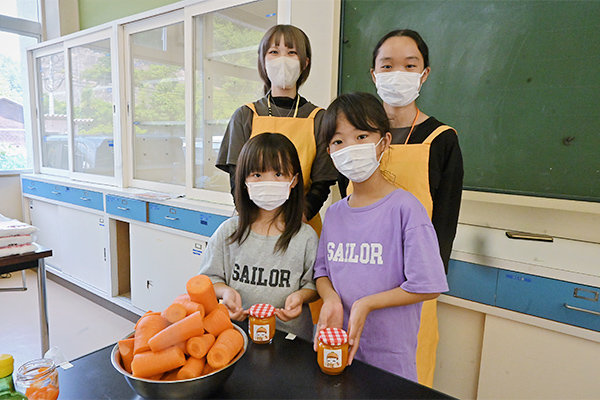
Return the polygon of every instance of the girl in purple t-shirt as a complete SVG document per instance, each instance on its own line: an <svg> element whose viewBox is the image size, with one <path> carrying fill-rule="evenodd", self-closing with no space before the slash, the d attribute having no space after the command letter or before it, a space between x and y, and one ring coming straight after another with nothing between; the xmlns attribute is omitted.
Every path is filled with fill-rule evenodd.
<svg viewBox="0 0 600 400"><path fill-rule="evenodd" d="M379 167L381 157L391 142L388 118L382 106L374 96L363 92L340 95L328 108L323 119L322 128L329 144L328 150L338 171L352 181L353 193L328 208L324 221L314 271L317 289L324 302L316 331L326 327L343 327L348 331L350 348L348 365L355 358L417 382L415 357L422 301L435 298L448 289L435 231L425 210L419 201L407 191L397 188L385 179Z"/></svg>

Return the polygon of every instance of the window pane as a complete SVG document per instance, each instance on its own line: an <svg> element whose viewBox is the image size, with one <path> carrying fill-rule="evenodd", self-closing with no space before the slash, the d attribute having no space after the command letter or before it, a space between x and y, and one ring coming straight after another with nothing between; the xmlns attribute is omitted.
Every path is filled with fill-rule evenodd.
<svg viewBox="0 0 600 400"><path fill-rule="evenodd" d="M72 87L74 150L74 171L109 176L114 176L113 112L110 39L100 41L70 49Z"/></svg>
<svg viewBox="0 0 600 400"><path fill-rule="evenodd" d="M195 17L195 33L196 37L195 60L196 65L195 78L195 136L194 187L226 192L230 190L228 175L215 167L216 159L229 118L238 107L261 97L263 84L257 72L257 51L259 43L266 30L276 23L277 0L269 0L223 10L202 16Z"/></svg>
<svg viewBox="0 0 600 400"><path fill-rule="evenodd" d="M134 178L144 180L181 185L185 185L185 126L184 37L183 22L139 33L132 34L133 102L132 110L134 139Z"/></svg>
<svg viewBox="0 0 600 400"><path fill-rule="evenodd" d="M25 48L38 42L32 38L4 32L0 32L0 81L0 170L21 169L28 168L27 146L24 125L24 118L23 107L28 98L26 91L27 69L26 65Z"/></svg>
<svg viewBox="0 0 600 400"><path fill-rule="evenodd" d="M38 13L38 0L0 0L0 14L10 16L10 17L21 18L39 22Z"/></svg>
<svg viewBox="0 0 600 400"><path fill-rule="evenodd" d="M40 120L42 160L42 166L52 168L68 170L68 132L67 127L64 53L61 52L38 58L37 63L39 90L41 94L41 103L39 107L41 111Z"/></svg>

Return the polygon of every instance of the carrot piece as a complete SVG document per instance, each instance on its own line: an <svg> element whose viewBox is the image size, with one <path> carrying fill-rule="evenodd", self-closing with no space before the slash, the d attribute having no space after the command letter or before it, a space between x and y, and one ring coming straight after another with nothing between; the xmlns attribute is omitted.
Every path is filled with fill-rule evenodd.
<svg viewBox="0 0 600 400"><path fill-rule="evenodd" d="M156 352L152 352L150 351L136 354L132 362L132 372L135 377L147 378L154 377L154 376L179 367L185 364L186 359L184 354L179 347L173 346L164 350Z"/></svg>
<svg viewBox="0 0 600 400"><path fill-rule="evenodd" d="M186 345L187 341L183 341L176 344L174 345L180 348L184 353L184 354L189 355L189 353L187 351Z"/></svg>
<svg viewBox="0 0 600 400"><path fill-rule="evenodd" d="M207 375L217 370L213 369L208 362L206 362L202 371L202 376Z"/></svg>
<svg viewBox="0 0 600 400"><path fill-rule="evenodd" d="M201 336L204 332L202 316L200 312L196 312L165 328L153 336L148 340L148 344L151 350L155 352L163 350L180 342L185 341L191 337L196 336Z"/></svg>
<svg viewBox="0 0 600 400"><path fill-rule="evenodd" d="M207 355L207 361L213 368L218 369L225 367L238 353L243 348L244 340L242 335L235 329L231 328L224 331L218 336L214 344L209 351Z"/></svg>
<svg viewBox="0 0 600 400"><path fill-rule="evenodd" d="M205 358L200 358L190 357L186 362L179 370L177 377L178 380L182 380L194 378L201 376L206 360Z"/></svg>
<svg viewBox="0 0 600 400"><path fill-rule="evenodd" d="M177 380L177 373L179 372L180 368L176 368L176 369L171 370L164 373L161 378L160 380L167 381L173 381Z"/></svg>
<svg viewBox="0 0 600 400"><path fill-rule="evenodd" d="M193 337L187 340L186 347L186 352L191 356L197 358L204 358L215 341L215 336L209 333L200 336Z"/></svg>
<svg viewBox="0 0 600 400"><path fill-rule="evenodd" d="M209 314L204 318L204 326L205 330L211 334L216 337L225 330L233 327L228 313L226 314L220 309L218 307Z"/></svg>
<svg viewBox="0 0 600 400"><path fill-rule="evenodd" d="M187 315L187 310L182 304L178 303L173 303L165 309L161 314L161 316L171 323L174 323L186 317Z"/></svg>
<svg viewBox="0 0 600 400"><path fill-rule="evenodd" d="M153 380L161 380L161 379L163 375L163 373L159 373L159 374L146 378L146 379Z"/></svg>
<svg viewBox="0 0 600 400"><path fill-rule="evenodd" d="M172 302L182 304L186 309L187 315L189 315L196 311L201 311L201 312L204 317L205 313L204 306L201 304L191 301L191 300L188 294L183 294L179 296Z"/></svg>
<svg viewBox="0 0 600 400"><path fill-rule="evenodd" d="M134 349L134 355L142 352L149 351L150 349L148 342L154 335L167 327L170 324L159 314L151 314L142 317L138 324L135 332Z"/></svg>
<svg viewBox="0 0 600 400"><path fill-rule="evenodd" d="M134 330L138 328L137 327L140 321L145 317L151 315L157 315L161 314L159 312L147 311L139 318L134 327Z"/></svg>
<svg viewBox="0 0 600 400"><path fill-rule="evenodd" d="M118 341L119 354L120 352L123 368L129 373L131 373L131 363L133 359L134 353L134 338L130 338L122 340Z"/></svg>
<svg viewBox="0 0 600 400"><path fill-rule="evenodd" d="M217 309L221 310L222 311L229 317L229 309L223 303L219 303L217 307Z"/></svg>
<svg viewBox="0 0 600 400"><path fill-rule="evenodd" d="M218 303L212 282L208 276L204 275L196 275L187 281L186 288L191 300L203 305L207 315L217 307Z"/></svg>

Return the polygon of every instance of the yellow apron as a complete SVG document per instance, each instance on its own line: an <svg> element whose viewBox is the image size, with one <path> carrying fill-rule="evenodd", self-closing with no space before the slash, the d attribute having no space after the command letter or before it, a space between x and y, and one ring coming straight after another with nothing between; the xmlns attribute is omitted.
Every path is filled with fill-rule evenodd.
<svg viewBox="0 0 600 400"><path fill-rule="evenodd" d="M423 204L430 218L432 217L433 203L430 191L429 174L429 163L431 143L437 136L452 127L444 125L439 127L430 134L422 144L405 144L391 145L389 150L384 155L381 162L381 170L385 178L394 185L410 192ZM429 387L433 385L437 346L439 339L437 313L437 299L423 302L416 357L418 382Z"/></svg>
<svg viewBox="0 0 600 400"><path fill-rule="evenodd" d="M257 113L253 103L246 104L253 112L252 129L250 138L266 132L283 134L293 143L297 150L301 165L304 184L304 188L305 194L309 189L311 184L310 180L312 165L316 155L316 143L314 131L314 117L321 108L315 108L307 118L285 117L261 116ZM315 302L309 304L311 312L313 324L317 323L321 306L323 301L319 299ZM310 224L319 236L322 228L322 221L318 212L308 223Z"/></svg>

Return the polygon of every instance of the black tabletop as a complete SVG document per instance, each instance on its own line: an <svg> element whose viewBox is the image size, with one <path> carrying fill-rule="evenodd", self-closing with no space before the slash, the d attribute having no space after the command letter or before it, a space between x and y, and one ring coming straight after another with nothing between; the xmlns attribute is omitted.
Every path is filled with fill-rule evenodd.
<svg viewBox="0 0 600 400"><path fill-rule="evenodd" d="M300 398L312 399L317 398L331 399L348 398L379 399L387 398L404 399L431 399L452 398L442 393L355 360L341 375L330 376L321 372L316 361L316 354L312 349L312 344L300 339L291 340L285 339L286 333L277 331L272 343L267 345L257 345L250 342L245 355L238 361L232 374L221 389L214 393L213 398L246 398L267 399ZM128 385L124 378L112 366L110 360L112 345L72 361L74 367L67 370L59 370L60 400L109 399L141 399ZM239 325L246 328L245 323Z"/></svg>

